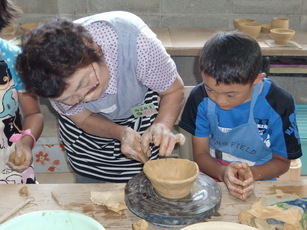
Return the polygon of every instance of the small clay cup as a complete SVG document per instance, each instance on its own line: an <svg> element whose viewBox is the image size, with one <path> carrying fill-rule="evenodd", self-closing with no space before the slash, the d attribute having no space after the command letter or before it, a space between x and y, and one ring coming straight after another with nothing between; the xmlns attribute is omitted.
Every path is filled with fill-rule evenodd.
<svg viewBox="0 0 307 230"><path fill-rule="evenodd" d="M235 29L238 29L238 24L241 22L255 22L255 19L249 18L236 18L232 20L234 21L233 22Z"/></svg>
<svg viewBox="0 0 307 230"><path fill-rule="evenodd" d="M260 24L256 22L242 22L238 23L238 30L243 33L247 34L253 38L256 39L258 36L261 30L261 24Z"/></svg>
<svg viewBox="0 0 307 230"><path fill-rule="evenodd" d="M271 37L273 38L276 44L284 45L288 44L291 39L292 39L295 34L295 31L290 29L276 28L275 29L271 29L270 32Z"/></svg>
<svg viewBox="0 0 307 230"><path fill-rule="evenodd" d="M281 28L288 29L289 27L289 19L285 17L274 17L273 19L272 17L271 26L272 29L277 28Z"/></svg>
<svg viewBox="0 0 307 230"><path fill-rule="evenodd" d="M194 162L186 159L166 158L155 160L150 160L146 162L143 168L143 171L148 179L151 183L156 193L162 197L169 199L178 199L183 198L189 195L194 183L198 176L199 172L198 165Z"/></svg>

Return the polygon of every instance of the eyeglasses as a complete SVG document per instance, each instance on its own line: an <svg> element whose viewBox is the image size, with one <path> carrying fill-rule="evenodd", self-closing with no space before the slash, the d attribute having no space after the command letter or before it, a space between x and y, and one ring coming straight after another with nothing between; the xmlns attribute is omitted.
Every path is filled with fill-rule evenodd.
<svg viewBox="0 0 307 230"><path fill-rule="evenodd" d="M96 80L97 81L95 85L89 89L87 93L81 98L79 98L79 102L76 103L72 105L65 104L65 103L57 101L58 100L52 100L52 101L60 111L64 114L65 114L72 110L82 103L83 103L84 98L89 94L95 89L96 89L99 84L99 80L95 69L92 63L91 62L91 66L94 72Z"/></svg>

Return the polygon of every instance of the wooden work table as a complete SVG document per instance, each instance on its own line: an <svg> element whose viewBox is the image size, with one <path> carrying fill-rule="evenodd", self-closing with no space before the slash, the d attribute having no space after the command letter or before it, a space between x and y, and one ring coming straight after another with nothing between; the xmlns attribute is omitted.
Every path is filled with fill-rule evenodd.
<svg viewBox="0 0 307 230"><path fill-rule="evenodd" d="M131 229L132 223L140 219L128 210L122 215L109 211L103 206L93 204L90 199L90 191L116 191L124 188L126 184L118 184L107 183L103 184L48 184L26 185L29 192L29 196L35 199L32 203L28 204L11 217L34 211L60 209L70 210L83 213L95 219L103 225L105 229ZM282 190L285 193L294 193L303 197L307 197L307 180L280 181L271 182L256 182L255 190L255 194L246 201L242 201L230 196L224 184L219 182L222 192L222 202L217 214L206 221L223 221L238 222L238 215L240 211L249 210L251 204L257 201L259 197L264 197L271 194L275 194L276 189ZM0 185L0 217L4 215L26 200L27 198L19 195L19 191L24 185ZM161 227L150 224L150 229L164 229ZM183 226L178 226L171 229L179 229Z"/></svg>
<svg viewBox="0 0 307 230"><path fill-rule="evenodd" d="M157 36L162 42L169 54L173 56L199 56L200 51L203 46L208 39L215 33L221 31L217 29L199 28L154 28L153 30L157 35ZM267 33L260 33L257 40L262 50L263 56L307 56L307 31L296 31L293 41L300 46L285 47L287 46L277 46L272 47L265 41L272 40L271 36Z"/></svg>

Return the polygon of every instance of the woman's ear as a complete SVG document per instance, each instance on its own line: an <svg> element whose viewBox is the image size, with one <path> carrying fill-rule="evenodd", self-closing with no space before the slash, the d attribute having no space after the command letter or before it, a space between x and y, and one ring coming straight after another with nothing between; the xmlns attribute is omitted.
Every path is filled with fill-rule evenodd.
<svg viewBox="0 0 307 230"><path fill-rule="evenodd" d="M254 80L253 85L257 85L261 80L262 82L262 79L266 77L266 73L259 73L256 79Z"/></svg>

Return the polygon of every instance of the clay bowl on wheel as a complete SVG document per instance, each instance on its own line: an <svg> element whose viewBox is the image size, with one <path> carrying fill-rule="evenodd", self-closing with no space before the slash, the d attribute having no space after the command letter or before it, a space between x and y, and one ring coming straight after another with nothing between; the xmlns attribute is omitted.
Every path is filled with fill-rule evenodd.
<svg viewBox="0 0 307 230"><path fill-rule="evenodd" d="M271 29L270 32L271 37L273 38L276 44L279 44L284 45L288 44L291 39L292 39L295 34L295 31L290 29L276 28L275 29Z"/></svg>
<svg viewBox="0 0 307 230"><path fill-rule="evenodd" d="M234 17L233 22L235 29L238 29L238 23L243 22L255 22L255 19L247 18L235 18Z"/></svg>
<svg viewBox="0 0 307 230"><path fill-rule="evenodd" d="M260 24L256 22L240 22L238 25L238 30L243 33L247 34L253 38L256 39L258 36L261 30L261 24Z"/></svg>
<svg viewBox="0 0 307 230"><path fill-rule="evenodd" d="M151 160L146 162L143 168L143 171L148 179L151 183L157 193L161 196L165 198L172 199L179 199L185 197L189 195L193 185L198 176L199 172L198 165L194 162L186 159L164 158L165 159Z"/></svg>

